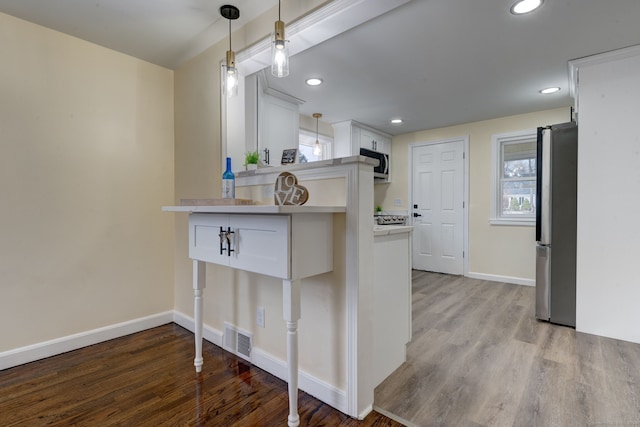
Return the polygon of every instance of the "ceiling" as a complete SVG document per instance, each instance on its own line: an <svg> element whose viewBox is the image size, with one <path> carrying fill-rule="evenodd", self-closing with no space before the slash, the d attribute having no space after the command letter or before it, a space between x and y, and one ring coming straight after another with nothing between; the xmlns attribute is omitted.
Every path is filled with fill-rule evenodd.
<svg viewBox="0 0 640 427"><path fill-rule="evenodd" d="M269 78L269 85L305 101L301 106L302 114L323 113L323 120L329 122L353 119L395 135L408 132L572 105L568 90L567 61L640 43L640 0L546 0L539 10L523 16L510 15L511 0L413 0L408 3L291 58L291 75L282 79ZM241 15L239 26L274 6L276 0L0 0L1 11L173 69L226 36L229 24L219 22L218 6L228 2L239 7ZM302 82L311 75L325 79L322 87L310 88ZM558 85L562 91L552 95L540 95L537 90ZM403 125L393 125L388 121L394 117L404 118Z"/></svg>
<svg viewBox="0 0 640 427"><path fill-rule="evenodd" d="M0 12L20 18L168 68L175 69L183 62L198 54L228 35L228 21L220 16L219 7L225 4L232 4L240 9L240 18L231 25L235 30L277 4L277 0L0 0Z"/></svg>

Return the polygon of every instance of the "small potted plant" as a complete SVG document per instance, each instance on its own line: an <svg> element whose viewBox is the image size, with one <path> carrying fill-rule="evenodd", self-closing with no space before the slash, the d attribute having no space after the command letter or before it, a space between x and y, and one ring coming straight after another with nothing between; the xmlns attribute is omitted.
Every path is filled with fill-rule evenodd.
<svg viewBox="0 0 640 427"><path fill-rule="evenodd" d="M259 159L259 155L258 151L250 151L245 153L245 161L244 165L247 171L248 170L256 170L258 165Z"/></svg>
<svg viewBox="0 0 640 427"><path fill-rule="evenodd" d="M378 204L375 208L375 215L377 216L382 214L382 207L379 205Z"/></svg>

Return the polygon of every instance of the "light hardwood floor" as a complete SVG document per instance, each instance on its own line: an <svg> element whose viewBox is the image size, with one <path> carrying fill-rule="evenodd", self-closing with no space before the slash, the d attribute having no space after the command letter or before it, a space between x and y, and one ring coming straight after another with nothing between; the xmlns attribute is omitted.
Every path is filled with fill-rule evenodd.
<svg viewBox="0 0 640 427"><path fill-rule="evenodd" d="M608 426L640 426L640 345L577 332L570 328L537 321L534 317L535 288L418 271L413 271L413 339L408 348L408 360L377 388L375 394L375 408L402 420L409 426L559 426L563 427Z"/></svg>

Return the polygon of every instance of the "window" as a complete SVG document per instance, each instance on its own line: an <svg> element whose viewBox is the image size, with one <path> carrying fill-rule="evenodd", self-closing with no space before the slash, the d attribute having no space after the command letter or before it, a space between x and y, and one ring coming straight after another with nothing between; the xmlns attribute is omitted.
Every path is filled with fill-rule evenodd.
<svg viewBox="0 0 640 427"><path fill-rule="evenodd" d="M492 209L490 223L496 225L535 225L536 205L536 164L537 136L536 129L511 133L493 135L492 140L493 149L492 196Z"/></svg>
<svg viewBox="0 0 640 427"><path fill-rule="evenodd" d="M303 129L299 129L299 162L303 163L329 159L331 158L331 151L333 140L325 135L318 135L318 141L320 142L321 150L321 155L315 155L314 152L316 138L316 134Z"/></svg>

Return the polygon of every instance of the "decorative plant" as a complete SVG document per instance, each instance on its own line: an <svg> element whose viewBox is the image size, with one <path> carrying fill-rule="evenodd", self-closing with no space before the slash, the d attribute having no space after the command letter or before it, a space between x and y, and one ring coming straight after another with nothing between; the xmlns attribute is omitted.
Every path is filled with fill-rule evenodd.
<svg viewBox="0 0 640 427"><path fill-rule="evenodd" d="M375 213L378 215L380 215L382 211L382 207L379 205L378 204L375 208Z"/></svg>
<svg viewBox="0 0 640 427"><path fill-rule="evenodd" d="M245 153L245 161L244 166L248 165L249 164L255 164L257 165L259 161L259 155L258 151L250 151Z"/></svg>

